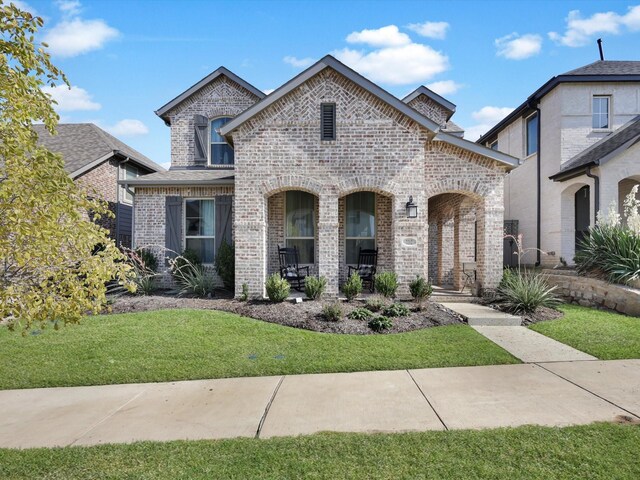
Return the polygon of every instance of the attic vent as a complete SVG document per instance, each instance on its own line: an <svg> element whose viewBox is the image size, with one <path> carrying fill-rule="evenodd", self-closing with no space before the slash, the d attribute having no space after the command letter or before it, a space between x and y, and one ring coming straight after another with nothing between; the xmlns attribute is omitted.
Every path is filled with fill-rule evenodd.
<svg viewBox="0 0 640 480"><path fill-rule="evenodd" d="M321 140L336 140L336 107L335 103L321 103Z"/></svg>

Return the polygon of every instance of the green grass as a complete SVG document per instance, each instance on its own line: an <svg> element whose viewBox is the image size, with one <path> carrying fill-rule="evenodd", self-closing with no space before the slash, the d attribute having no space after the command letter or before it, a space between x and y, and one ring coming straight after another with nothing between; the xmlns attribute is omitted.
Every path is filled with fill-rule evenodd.
<svg viewBox="0 0 640 480"><path fill-rule="evenodd" d="M565 305L559 308L566 314L562 319L538 323L529 327L538 332L603 360L636 358L640 358L640 318L633 317L572 305Z"/></svg>
<svg viewBox="0 0 640 480"><path fill-rule="evenodd" d="M58 331L46 328L41 334L25 336L0 328L0 352L7 361L0 362L0 389L110 384L286 374L357 371L518 363L515 358L465 325L446 326L393 335L345 335L317 333L268 323L217 311L180 309L128 314L88 317L79 325L66 327Z"/></svg>
<svg viewBox="0 0 640 480"><path fill-rule="evenodd" d="M9 479L188 479L443 479L451 480L488 479L496 480L640 479L640 463L637 458L640 441L640 427L627 425L595 424L568 428L523 427L512 429L412 433L400 434L323 434L293 438L278 438L267 440L245 439L159 443L145 442L135 444L24 450L0 450L0 478Z"/></svg>

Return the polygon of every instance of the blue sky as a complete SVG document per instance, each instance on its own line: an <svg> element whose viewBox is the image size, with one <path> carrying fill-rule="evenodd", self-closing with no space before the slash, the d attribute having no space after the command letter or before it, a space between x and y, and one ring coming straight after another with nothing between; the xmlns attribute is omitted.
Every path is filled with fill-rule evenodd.
<svg viewBox="0 0 640 480"><path fill-rule="evenodd" d="M640 2L628 1L370 1L366 2L328 1L215 1L28 0L18 2L46 19L40 40L48 41L54 63L64 70L74 88L50 91L59 101L59 112L63 122L95 122L159 163L166 164L170 159L169 128L152 112L218 67L223 65L265 92L277 87L329 52L400 98L421 84L430 86L458 106L453 120L467 129L466 139L474 140L552 76L599 59L595 40L602 36L607 60L640 60Z"/></svg>

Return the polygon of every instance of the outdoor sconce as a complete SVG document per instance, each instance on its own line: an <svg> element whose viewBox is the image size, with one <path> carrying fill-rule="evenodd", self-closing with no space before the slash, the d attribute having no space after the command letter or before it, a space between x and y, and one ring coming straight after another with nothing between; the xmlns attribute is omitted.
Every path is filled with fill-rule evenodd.
<svg viewBox="0 0 640 480"><path fill-rule="evenodd" d="M411 196L410 195L409 200L406 204L406 213L408 218L417 218L417 207L418 206L413 203L413 197Z"/></svg>

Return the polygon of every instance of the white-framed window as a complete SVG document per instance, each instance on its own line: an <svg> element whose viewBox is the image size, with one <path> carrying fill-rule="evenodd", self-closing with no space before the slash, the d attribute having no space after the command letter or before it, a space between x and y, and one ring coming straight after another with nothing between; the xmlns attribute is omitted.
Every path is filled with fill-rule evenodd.
<svg viewBox="0 0 640 480"><path fill-rule="evenodd" d="M311 264L315 263L315 198L312 194L302 191L293 190L285 192L285 243L288 248L297 247L299 254L299 262L302 264Z"/></svg>
<svg viewBox="0 0 640 480"><path fill-rule="evenodd" d="M234 165L234 152L232 147L228 144L223 136L219 134L219 129L232 119L231 117L221 117L210 120L210 133L209 137L210 141L209 150L209 165Z"/></svg>
<svg viewBox="0 0 640 480"><path fill-rule="evenodd" d="M592 97L592 129L610 129L610 96L597 95Z"/></svg>
<svg viewBox="0 0 640 480"><path fill-rule="evenodd" d="M126 163L120 166L120 180L128 180L137 178L139 176L139 172L138 168L130 164ZM131 204L133 203L133 195L126 190L125 185L120 184L120 201L124 203ZM130 186L129 188L131 191L132 189Z"/></svg>
<svg viewBox="0 0 640 480"><path fill-rule="evenodd" d="M538 123L539 121L537 112L526 119L526 131L525 152L526 156L532 155L538 151Z"/></svg>
<svg viewBox="0 0 640 480"><path fill-rule="evenodd" d="M354 265L358 263L358 255L360 249L375 249L376 223L375 192L356 192L347 196L345 200L345 251L347 264Z"/></svg>
<svg viewBox="0 0 640 480"><path fill-rule="evenodd" d="M185 249L193 250L199 257L203 264L213 264L215 257L215 200L211 198L205 199L195 199L187 198L184 202L184 245Z"/></svg>

